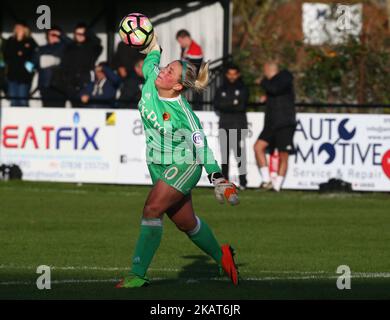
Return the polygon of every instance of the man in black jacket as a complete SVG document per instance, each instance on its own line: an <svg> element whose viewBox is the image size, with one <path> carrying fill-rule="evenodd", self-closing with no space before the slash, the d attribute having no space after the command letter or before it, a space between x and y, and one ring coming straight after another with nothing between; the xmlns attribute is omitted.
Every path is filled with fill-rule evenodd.
<svg viewBox="0 0 390 320"><path fill-rule="evenodd" d="M58 90L66 95L68 99L71 99L73 107L79 106L79 99L81 90L91 81L91 75L98 57L102 51L101 40L89 30L85 24L81 23L74 28L74 40L65 47L60 67L53 75L53 86Z"/></svg>
<svg viewBox="0 0 390 320"><path fill-rule="evenodd" d="M60 66L65 48L71 41L62 31L60 27L54 26L46 32L47 44L39 47L35 55L33 62L38 71L38 88L39 88L42 100L42 105L45 107L65 107L65 95L55 87L53 85L52 81L53 75Z"/></svg>
<svg viewBox="0 0 390 320"><path fill-rule="evenodd" d="M289 154L293 152L293 138L296 126L295 99L293 80L293 75L287 70L280 71L276 62L272 61L264 64L264 77L260 84L267 95L262 97L262 102L266 102L266 107L264 123L264 128L254 146L255 154L262 178L262 183L260 187L266 189L273 189L276 191L280 191L287 171ZM277 177L273 183L271 182L268 165L266 159L266 152L267 148L278 150L280 159Z"/></svg>
<svg viewBox="0 0 390 320"><path fill-rule="evenodd" d="M215 109L220 115L219 125L220 131L220 141L222 156L222 173L228 180L229 166L229 152L232 148L238 164L240 189L245 189L247 184L246 173L246 153L245 140L248 126L247 124L246 111L249 95L248 89L243 82L240 75L240 71L238 67L234 65L229 65L226 69L224 84L217 90L215 97Z"/></svg>
<svg viewBox="0 0 390 320"><path fill-rule="evenodd" d="M2 91L6 89L6 85L5 68L5 64L3 54L4 39L3 39L0 34L0 94L2 94ZM1 30L0 33L1 35Z"/></svg>

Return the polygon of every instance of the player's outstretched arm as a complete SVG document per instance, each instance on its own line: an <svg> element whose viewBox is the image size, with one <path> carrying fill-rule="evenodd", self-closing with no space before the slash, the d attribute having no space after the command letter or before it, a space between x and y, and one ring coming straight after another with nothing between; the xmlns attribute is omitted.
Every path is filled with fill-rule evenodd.
<svg viewBox="0 0 390 320"><path fill-rule="evenodd" d="M154 75L156 76L159 72L158 67L160 63L161 55L161 50L159 45L158 42L156 34L155 33L151 42L148 47L141 51L140 52L148 55L145 58L142 70L145 80L145 81L148 80L149 76Z"/></svg>
<svg viewBox="0 0 390 320"><path fill-rule="evenodd" d="M209 181L214 185L215 194L217 201L223 204L226 199L229 204L233 205L237 205L239 202L236 186L231 182L230 182L222 175L221 170L217 162L214 157L212 150L209 148L206 136L204 134L198 119L196 117L197 130L192 133L190 139L192 145L195 149L197 161L201 164L203 164L208 174Z"/></svg>
<svg viewBox="0 0 390 320"><path fill-rule="evenodd" d="M158 43L158 39L156 33L154 32L152 40L148 46L144 49L140 51L142 53L147 55L148 54L153 51L157 51L161 52L161 48Z"/></svg>

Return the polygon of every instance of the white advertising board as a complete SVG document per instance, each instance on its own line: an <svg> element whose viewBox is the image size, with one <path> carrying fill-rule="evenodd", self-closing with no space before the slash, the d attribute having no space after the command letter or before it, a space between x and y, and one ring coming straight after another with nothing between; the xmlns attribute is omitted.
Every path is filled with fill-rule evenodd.
<svg viewBox="0 0 390 320"><path fill-rule="evenodd" d="M15 163L21 165L24 180L133 184L151 184L145 158L145 141L143 129L138 110L103 110L4 108L2 114L0 163ZM390 115L354 114L321 114L303 113L298 115L298 122L294 138L295 154L290 156L288 173L284 185L285 189L302 189L313 190L318 189L318 185L332 178L338 178L351 183L354 190L367 191L390 191ZM248 113L249 129L246 144L248 187L259 187L261 177L254 157L253 146L263 127L263 113ZM203 126L210 147L214 152L215 157L220 163L221 159L218 136L218 116L213 112L197 112ZM238 172L236 162L231 153L230 179L238 183ZM198 185L209 186L205 171Z"/></svg>

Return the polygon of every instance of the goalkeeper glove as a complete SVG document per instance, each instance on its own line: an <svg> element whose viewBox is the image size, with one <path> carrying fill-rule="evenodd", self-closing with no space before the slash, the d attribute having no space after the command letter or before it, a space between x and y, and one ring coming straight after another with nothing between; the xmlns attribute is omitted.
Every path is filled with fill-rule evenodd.
<svg viewBox="0 0 390 320"><path fill-rule="evenodd" d="M236 186L232 183L225 179L222 174L218 172L214 172L214 173L208 175L209 180L214 186L215 196L218 202L222 204L224 203L225 199L232 205L236 205L240 203L239 202Z"/></svg>
<svg viewBox="0 0 390 320"><path fill-rule="evenodd" d="M139 52L145 54L147 54L146 55L152 51L162 51L158 43L157 35L154 32L152 40L148 46L144 49Z"/></svg>

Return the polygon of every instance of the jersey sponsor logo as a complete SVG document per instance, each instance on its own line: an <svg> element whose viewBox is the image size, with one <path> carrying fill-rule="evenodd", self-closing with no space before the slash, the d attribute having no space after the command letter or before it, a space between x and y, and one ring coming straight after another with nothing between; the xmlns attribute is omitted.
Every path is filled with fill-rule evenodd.
<svg viewBox="0 0 390 320"><path fill-rule="evenodd" d="M199 131L195 131L197 132L193 132L192 136L192 140L196 147L203 147L204 145L204 144L201 132Z"/></svg>
<svg viewBox="0 0 390 320"><path fill-rule="evenodd" d="M152 110L148 110L146 107L145 101L142 97L139 103L140 111L142 118L152 124L153 128L154 128L159 131L160 134L166 134L166 128L163 127L157 120L157 114Z"/></svg>

